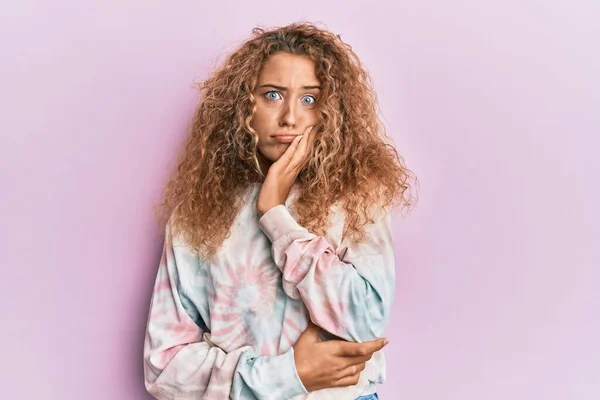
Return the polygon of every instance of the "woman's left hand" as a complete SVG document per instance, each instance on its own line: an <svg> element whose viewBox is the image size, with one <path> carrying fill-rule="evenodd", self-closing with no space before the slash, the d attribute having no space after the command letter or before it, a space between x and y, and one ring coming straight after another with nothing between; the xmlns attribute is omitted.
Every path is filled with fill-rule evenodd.
<svg viewBox="0 0 600 400"><path fill-rule="evenodd" d="M313 126L306 129L303 135L299 135L294 139L281 157L274 163L270 167L257 199L257 209L259 217L275 206L284 204L288 196L292 186L299 173L305 165L307 157L314 142Z"/></svg>

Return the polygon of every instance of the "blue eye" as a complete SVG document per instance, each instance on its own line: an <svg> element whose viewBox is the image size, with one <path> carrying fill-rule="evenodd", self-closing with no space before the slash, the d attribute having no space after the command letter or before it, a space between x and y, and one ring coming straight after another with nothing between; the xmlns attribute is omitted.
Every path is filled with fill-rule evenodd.
<svg viewBox="0 0 600 400"><path fill-rule="evenodd" d="M277 100L280 98L280 94L278 92L274 91L270 91L265 94L265 96L270 100Z"/></svg>
<svg viewBox="0 0 600 400"><path fill-rule="evenodd" d="M302 98L302 103L304 104L311 105L315 103L316 102L316 98L315 100L314 96L307 95ZM309 99L309 102L305 101L305 99Z"/></svg>

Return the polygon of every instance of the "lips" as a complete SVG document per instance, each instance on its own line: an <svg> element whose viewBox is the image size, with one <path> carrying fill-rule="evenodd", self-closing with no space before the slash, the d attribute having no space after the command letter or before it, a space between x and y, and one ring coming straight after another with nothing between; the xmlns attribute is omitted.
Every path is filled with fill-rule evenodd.
<svg viewBox="0 0 600 400"><path fill-rule="evenodd" d="M294 140L297 135L298 134L287 133L283 133L281 134L277 134L273 136L275 140L276 141L282 143L290 143Z"/></svg>

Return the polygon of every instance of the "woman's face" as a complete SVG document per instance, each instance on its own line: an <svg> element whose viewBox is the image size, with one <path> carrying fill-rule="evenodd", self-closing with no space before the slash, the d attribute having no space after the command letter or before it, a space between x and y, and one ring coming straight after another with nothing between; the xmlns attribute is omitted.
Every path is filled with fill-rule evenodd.
<svg viewBox="0 0 600 400"><path fill-rule="evenodd" d="M286 53L276 53L270 57L260 70L257 85L254 91L256 102L256 110L251 125L258 134L258 155L262 170L266 173L270 165L281 157L296 135L302 134L310 126L316 125L319 120L316 105L320 91L320 83L316 76L314 63L310 58Z"/></svg>

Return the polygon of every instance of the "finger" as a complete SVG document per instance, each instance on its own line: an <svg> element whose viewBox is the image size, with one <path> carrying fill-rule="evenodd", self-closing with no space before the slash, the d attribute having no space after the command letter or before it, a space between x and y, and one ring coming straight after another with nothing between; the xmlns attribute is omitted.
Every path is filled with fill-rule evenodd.
<svg viewBox="0 0 600 400"><path fill-rule="evenodd" d="M304 162L307 154L308 144L310 143L310 139L311 133L313 129L313 126L309 126L304 132L303 135L299 135L302 137L296 149L292 159L290 163L291 166L296 167L302 165Z"/></svg>
<svg viewBox="0 0 600 400"><path fill-rule="evenodd" d="M377 351L382 349L387 343L386 339L377 339L377 340L366 342L361 343L347 342L341 341L339 348L339 355L344 356L362 356L369 355Z"/></svg>
<svg viewBox="0 0 600 400"><path fill-rule="evenodd" d="M368 362L372 357L373 352L367 355L358 356L342 357L341 360L342 358L344 364L344 368L346 368L352 366L359 365Z"/></svg>
<svg viewBox="0 0 600 400"><path fill-rule="evenodd" d="M343 387L352 386L358 384L360 378L360 374L356 374L356 375L347 376L343 378L339 379L334 382L332 387Z"/></svg>
<svg viewBox="0 0 600 400"><path fill-rule="evenodd" d="M305 157L307 142L309 132L308 129L300 136L299 134L300 140L290 161L289 166L294 169L298 169L301 165Z"/></svg>
<svg viewBox="0 0 600 400"><path fill-rule="evenodd" d="M290 145L283 154L278 161L280 164L284 165L288 165L291 161L294 155L302 137L302 135L297 135L294 139L290 144Z"/></svg>
<svg viewBox="0 0 600 400"><path fill-rule="evenodd" d="M359 374L366 368L366 363L364 362L362 363L356 364L345 367L340 373L339 376L340 379L345 377L352 376Z"/></svg>

